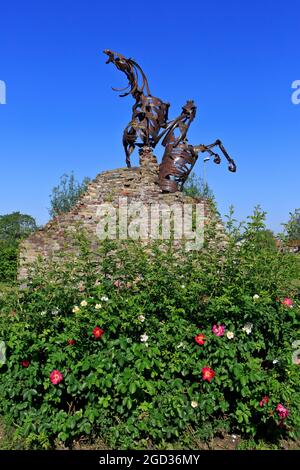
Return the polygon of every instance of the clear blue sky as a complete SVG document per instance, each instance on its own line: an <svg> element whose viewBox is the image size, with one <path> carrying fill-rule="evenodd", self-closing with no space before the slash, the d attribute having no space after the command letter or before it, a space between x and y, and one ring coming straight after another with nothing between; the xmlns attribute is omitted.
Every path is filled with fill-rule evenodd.
<svg viewBox="0 0 300 470"><path fill-rule="evenodd" d="M190 130L189 141L194 144L211 142L219 137L238 164L237 174L230 174L224 161L220 167L208 162L206 179L214 190L221 213L227 212L230 203L235 206L238 219L249 215L256 204L260 204L268 213L268 226L277 231L293 209L300 206L299 190L300 160L300 107L291 103L292 81L300 79L300 4L299 0L290 1L250 0L135 1L68 0L12 1L1 3L0 54L0 78L7 84L7 105L0 105L0 214L18 211L31 214L42 224L48 220L49 195L63 173L74 171L77 178L92 177L104 170L125 166L121 140L123 129L130 119L132 97L120 98L111 90L111 86L125 86L125 77L111 65L106 65L102 49L108 48L134 58L141 64L148 76L152 94L171 103L170 117L176 116L187 99L194 99L198 107L197 117ZM199 161L195 169L200 176L204 165Z"/></svg>

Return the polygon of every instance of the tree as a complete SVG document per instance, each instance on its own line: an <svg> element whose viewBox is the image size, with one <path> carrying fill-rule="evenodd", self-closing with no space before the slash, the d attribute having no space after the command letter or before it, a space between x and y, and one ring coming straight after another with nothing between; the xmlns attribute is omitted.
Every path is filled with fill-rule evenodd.
<svg viewBox="0 0 300 470"><path fill-rule="evenodd" d="M38 228L35 220L32 216L18 212L13 212L13 213L0 216L0 239L2 242L6 242L10 244L17 244L19 240L27 236Z"/></svg>
<svg viewBox="0 0 300 470"><path fill-rule="evenodd" d="M205 198L214 200L214 195L212 190L208 185L202 178L197 176L193 171L189 176L183 188L183 193L189 196L194 197Z"/></svg>
<svg viewBox="0 0 300 470"><path fill-rule="evenodd" d="M35 220L32 216L18 212L13 212L13 213L0 216L0 281L5 282L11 281L15 279L17 271L18 256L19 250L19 242L37 229L37 225Z"/></svg>
<svg viewBox="0 0 300 470"><path fill-rule="evenodd" d="M50 198L51 208L49 209L49 213L52 218L69 211L74 207L81 195L85 192L90 181L89 177L85 177L81 183L76 180L75 179L73 172L69 175L65 174L61 176L59 184L53 188Z"/></svg>
<svg viewBox="0 0 300 470"><path fill-rule="evenodd" d="M288 240L292 241L296 240L300 240L300 208L296 208L294 212L289 213L290 217L289 221L285 224L282 224L284 227L286 235Z"/></svg>

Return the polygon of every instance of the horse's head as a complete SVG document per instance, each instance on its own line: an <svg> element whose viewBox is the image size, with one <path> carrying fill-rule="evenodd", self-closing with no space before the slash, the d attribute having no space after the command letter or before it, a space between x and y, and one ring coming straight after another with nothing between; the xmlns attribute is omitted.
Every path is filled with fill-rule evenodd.
<svg viewBox="0 0 300 470"><path fill-rule="evenodd" d="M143 71L139 65L132 59L124 56L118 53L112 51L106 48L103 52L108 56L107 64L112 62L118 69L126 74L128 81L128 86L122 89L117 89L113 88L114 91L123 91L125 92L119 96L126 96L132 94L135 98L142 94L145 87L149 96L150 92L148 85L148 83ZM139 87L139 74L140 74L142 83Z"/></svg>
<svg viewBox="0 0 300 470"><path fill-rule="evenodd" d="M102 52L108 56L108 61L107 59L106 64L110 63L111 62L119 68L123 64L124 66L130 62L130 59L127 59L123 56L122 55L108 49L106 49Z"/></svg>
<svg viewBox="0 0 300 470"><path fill-rule="evenodd" d="M106 65L107 64L113 61L114 59L114 55L113 51L109 50L110 49L106 49L102 52L108 56L108 60L106 61Z"/></svg>

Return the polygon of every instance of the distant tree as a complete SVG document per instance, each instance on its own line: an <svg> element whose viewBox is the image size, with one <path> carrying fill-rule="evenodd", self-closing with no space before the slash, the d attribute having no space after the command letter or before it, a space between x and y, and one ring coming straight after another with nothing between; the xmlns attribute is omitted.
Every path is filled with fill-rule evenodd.
<svg viewBox="0 0 300 470"><path fill-rule="evenodd" d="M183 188L183 193L189 196L194 197L206 198L214 200L214 195L212 190L207 183L202 178L197 176L193 171L189 176Z"/></svg>
<svg viewBox="0 0 300 470"><path fill-rule="evenodd" d="M49 213L52 218L69 211L74 207L81 195L85 192L90 181L89 177L85 177L81 183L76 180L75 179L73 172L69 175L65 174L61 176L59 184L53 188L52 192L50 196L50 202L51 206L49 210Z"/></svg>
<svg viewBox="0 0 300 470"><path fill-rule="evenodd" d="M21 239L27 236L38 228L35 220L32 216L18 212L13 212L13 213L0 216L0 240L7 243L11 244L15 244Z"/></svg>
<svg viewBox="0 0 300 470"><path fill-rule="evenodd" d="M37 225L35 220L31 215L22 214L17 212L0 216L0 282L10 282L16 279L19 248L19 242L37 229Z"/></svg>
<svg viewBox="0 0 300 470"><path fill-rule="evenodd" d="M300 240L300 208L296 208L294 212L290 212L289 214L290 218L289 220L286 224L282 224L284 227L285 234L288 240L292 241L295 240Z"/></svg>

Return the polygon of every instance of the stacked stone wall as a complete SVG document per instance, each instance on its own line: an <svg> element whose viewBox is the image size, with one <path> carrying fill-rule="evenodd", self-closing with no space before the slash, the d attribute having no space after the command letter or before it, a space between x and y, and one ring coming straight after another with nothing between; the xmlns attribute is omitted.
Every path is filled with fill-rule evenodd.
<svg viewBox="0 0 300 470"><path fill-rule="evenodd" d="M120 198L126 198L128 204L134 201L150 204L156 203L168 205L181 204L195 202L196 200L185 195L181 192L173 193L162 193L158 183L159 168L155 157L149 152L144 152L140 157L140 167L124 168L107 171L100 174L90 183L86 191L71 211L60 215L50 221L44 226L23 241L21 247L19 277L24 279L27 275L28 265L32 263L40 256L47 259L68 248L72 250L71 240L69 234L81 226L95 244L99 243L96 232L99 221L97 210L101 204L108 203L118 206ZM208 217L208 204L204 200L205 216Z"/></svg>

